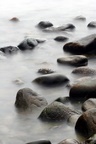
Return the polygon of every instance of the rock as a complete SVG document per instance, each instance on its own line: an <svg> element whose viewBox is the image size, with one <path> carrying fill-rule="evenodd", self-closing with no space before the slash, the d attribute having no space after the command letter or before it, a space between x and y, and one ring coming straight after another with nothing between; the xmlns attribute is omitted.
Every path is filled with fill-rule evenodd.
<svg viewBox="0 0 96 144"><path fill-rule="evenodd" d="M87 100L83 103L82 108L83 112L84 111L88 110L92 108L96 108L96 98L91 98Z"/></svg>
<svg viewBox="0 0 96 144"><path fill-rule="evenodd" d="M80 55L84 54L88 54L89 53L94 54L95 51L96 53L96 34L91 34L93 35L90 35L79 40L75 42L70 42L64 45L63 48L64 51L75 54L82 54Z"/></svg>
<svg viewBox="0 0 96 144"><path fill-rule="evenodd" d="M34 105L36 107L40 107L48 105L47 104L47 100L46 102L45 98L41 97L35 92L31 89L29 88L22 88L24 89L20 89L17 93L16 97L15 106L18 108L24 109L24 110L29 108L30 109L34 108Z"/></svg>
<svg viewBox="0 0 96 144"><path fill-rule="evenodd" d="M13 81L15 84L20 85L24 84L24 83L21 79L17 79Z"/></svg>
<svg viewBox="0 0 96 144"><path fill-rule="evenodd" d="M80 15L80 16L75 17L75 20L82 21L86 21L86 18L84 16Z"/></svg>
<svg viewBox="0 0 96 144"><path fill-rule="evenodd" d="M15 22L19 22L19 19L16 17L14 17L10 19L10 21Z"/></svg>
<svg viewBox="0 0 96 144"><path fill-rule="evenodd" d="M52 143L48 140L40 140L36 141L27 143L25 144L50 144Z"/></svg>
<svg viewBox="0 0 96 144"><path fill-rule="evenodd" d="M70 56L59 58L57 60L58 63L66 65L64 64L66 64L74 66L84 66L88 64L88 60L87 57L86 57L82 55L76 55L74 56Z"/></svg>
<svg viewBox="0 0 96 144"><path fill-rule="evenodd" d="M56 36L58 37L54 38L54 40L60 42L64 42L68 40L68 38L63 36Z"/></svg>
<svg viewBox="0 0 96 144"><path fill-rule="evenodd" d="M44 29L44 31L55 32L59 32L57 31L61 32L60 31L73 30L75 29L75 26L74 25L69 23L70 24L62 25L64 26L54 27L52 25L52 27Z"/></svg>
<svg viewBox="0 0 96 144"><path fill-rule="evenodd" d="M41 28L47 28L53 26L53 24L51 22L47 21L42 21L40 22L39 22L38 26Z"/></svg>
<svg viewBox="0 0 96 144"><path fill-rule="evenodd" d="M75 128L76 132L80 134L82 136L86 138L89 138L95 134L96 134L96 109L91 109L87 111L82 114L78 119L76 123Z"/></svg>
<svg viewBox="0 0 96 144"><path fill-rule="evenodd" d="M87 26L87 27L92 28L96 28L96 21L94 21L90 22Z"/></svg>
<svg viewBox="0 0 96 144"><path fill-rule="evenodd" d="M39 68L38 73L45 74L49 74L54 73L54 71L50 69L44 68L41 69L40 70Z"/></svg>
<svg viewBox="0 0 96 144"><path fill-rule="evenodd" d="M75 84L71 87L70 92L69 94L70 98L77 100L83 100L81 99L86 100L89 98L96 98L96 79L94 78L95 79L89 78L87 80L86 78L84 82L84 80L79 82Z"/></svg>
<svg viewBox="0 0 96 144"><path fill-rule="evenodd" d="M57 121L67 121L68 122L72 116L76 115L80 114L79 113L73 110L68 107L67 107L63 104L60 102L56 102L56 101L52 103L45 108L41 113L39 117L39 119L41 119L43 121L54 121L52 122Z"/></svg>
<svg viewBox="0 0 96 144"><path fill-rule="evenodd" d="M36 39L28 38L24 40L18 45L18 46L20 50L32 50L36 45L37 47L38 43Z"/></svg>
<svg viewBox="0 0 96 144"><path fill-rule="evenodd" d="M32 81L38 84L46 86L51 86L49 87L54 86L66 84L69 80L67 77L61 74L50 74L46 75L43 76L39 77L38 77Z"/></svg>
<svg viewBox="0 0 96 144"><path fill-rule="evenodd" d="M87 67L77 67L79 68L75 68L72 72L74 74L82 76L92 76L96 75L96 69L91 68Z"/></svg>
<svg viewBox="0 0 96 144"><path fill-rule="evenodd" d="M18 52L19 50L19 48L14 46L8 46L0 48L0 52L1 51L6 54L14 54Z"/></svg>
<svg viewBox="0 0 96 144"><path fill-rule="evenodd" d="M79 144L81 143L74 139L66 139L57 144Z"/></svg>

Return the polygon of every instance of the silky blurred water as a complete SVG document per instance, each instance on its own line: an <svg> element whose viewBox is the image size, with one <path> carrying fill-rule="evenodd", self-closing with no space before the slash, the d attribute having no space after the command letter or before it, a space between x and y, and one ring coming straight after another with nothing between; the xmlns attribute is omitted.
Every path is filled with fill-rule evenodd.
<svg viewBox="0 0 96 144"><path fill-rule="evenodd" d="M32 80L38 76L37 70L40 68L48 68L53 70L59 73L63 73L72 81L76 79L76 78L72 76L71 72L74 67L66 66L62 66L57 64L57 58L61 57L68 54L63 52L63 45L66 43L58 43L53 40L56 36L61 35L69 37L69 41L76 40L90 34L96 33L96 29L88 29L87 24L91 21L96 21L96 1L94 0L60 0L15 0L17 1L9 0L0 0L0 47L12 45L17 46L24 38L29 37L43 39L47 41L41 44L35 48L32 52L20 53L13 56L5 57L0 56L0 139L0 143L7 144L24 144L24 143L41 139L48 139L52 141L52 143L57 143L66 138L77 138L74 130L74 126L67 125L63 123L64 124L56 124L44 123L40 122L37 118L41 111L41 110L36 111L27 113L27 112L18 113L15 108L14 104L17 91L22 88L27 87L31 88L42 96L43 96L47 99L48 103L50 103L57 98L63 96L69 96L69 92L68 88L62 87L64 86L53 88L46 88L38 86L32 83ZM76 26L76 30L69 32L71 31L56 33L47 33L40 30L36 26L41 20L53 22L54 26L60 26L64 24L71 23ZM79 15L86 17L86 21L82 22L74 20L74 18ZM94 58L89 60L89 67L96 67L95 64L96 60L94 56ZM16 85L13 81L19 79L25 82L23 85ZM9 21L13 17L17 17L20 21L16 23Z"/></svg>

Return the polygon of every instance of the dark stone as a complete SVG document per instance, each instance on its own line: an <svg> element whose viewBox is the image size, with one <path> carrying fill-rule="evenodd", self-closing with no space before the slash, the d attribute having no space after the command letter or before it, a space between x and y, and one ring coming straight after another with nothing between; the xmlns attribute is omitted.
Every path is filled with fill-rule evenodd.
<svg viewBox="0 0 96 144"><path fill-rule="evenodd" d="M53 26L53 24L51 22L47 21L42 21L37 25L41 28L47 28Z"/></svg>
<svg viewBox="0 0 96 144"><path fill-rule="evenodd" d="M96 28L96 21L94 21L90 22L87 26L87 27L92 28Z"/></svg>
<svg viewBox="0 0 96 144"><path fill-rule="evenodd" d="M19 50L19 48L14 46L6 46L8 47L4 47L0 48L0 52L1 51L6 54L14 54L18 52Z"/></svg>
<svg viewBox="0 0 96 144"><path fill-rule="evenodd" d="M36 107L40 107L48 105L47 104L47 100L46 102L45 98L41 97L35 92L29 88L22 88L24 89L20 89L17 93L16 97L15 106L18 108L24 109L24 110L29 108L30 109L34 108L34 105Z"/></svg>
<svg viewBox="0 0 96 144"><path fill-rule="evenodd" d="M10 19L10 21L15 22L19 22L19 19L16 17L14 17Z"/></svg>
<svg viewBox="0 0 96 144"><path fill-rule="evenodd" d="M86 100L89 98L96 98L96 79L94 78L95 79L89 78L87 80L86 78L84 82L84 80L79 82L75 84L71 87L69 95L70 95L70 98L73 98L77 100L83 100L81 99Z"/></svg>
<svg viewBox="0 0 96 144"><path fill-rule="evenodd" d="M88 60L87 57L86 57L82 55L83 56L79 55L74 55L76 56L70 56L59 58L57 60L58 63L66 65L65 64L76 66L84 66L88 64Z"/></svg>
<svg viewBox="0 0 96 144"><path fill-rule="evenodd" d="M36 45L37 47L38 43L36 39L28 38L24 40L18 45L18 46L20 50L32 50Z"/></svg>
<svg viewBox="0 0 96 144"><path fill-rule="evenodd" d="M55 40L59 42L64 42L68 40L68 38L63 36L59 36L54 39Z"/></svg>
<svg viewBox="0 0 96 144"><path fill-rule="evenodd" d="M95 134L96 134L96 109L91 109L87 111L82 114L78 119L76 123L75 128L76 132L80 134L82 136L86 138L89 138Z"/></svg>
<svg viewBox="0 0 96 144"><path fill-rule="evenodd" d="M96 98L91 98L87 100L83 103L82 108L83 112L84 111L88 110L92 108L96 108Z"/></svg>
<svg viewBox="0 0 96 144"><path fill-rule="evenodd" d="M48 140L40 140L36 141L27 143L25 144L50 144L52 143Z"/></svg>
<svg viewBox="0 0 96 144"><path fill-rule="evenodd" d="M43 121L54 121L52 122L59 121L67 121L68 122L71 117L75 115L79 115L77 114L79 113L73 110L68 107L67 107L63 104L60 102L58 102L54 101L54 102L47 106L41 113L39 117L39 119L41 119Z"/></svg>
<svg viewBox="0 0 96 144"><path fill-rule="evenodd" d="M64 45L63 48L64 51L69 52L75 54L88 54L89 53L94 54L95 51L96 53L96 34L91 34L93 35L90 35L79 40L75 42L70 42Z"/></svg>
<svg viewBox="0 0 96 144"><path fill-rule="evenodd" d="M46 86L51 86L49 87L54 86L66 84L69 80L67 77L61 74L47 74L49 75L45 75L37 78L32 81L38 84L40 84Z"/></svg>
<svg viewBox="0 0 96 144"><path fill-rule="evenodd" d="M79 68L75 68L72 72L74 74L82 76L92 76L96 75L96 69L91 68L87 67L77 67Z"/></svg>
<svg viewBox="0 0 96 144"><path fill-rule="evenodd" d="M75 17L75 20L84 21L86 21L86 18L85 17L80 15L80 16Z"/></svg>
<svg viewBox="0 0 96 144"><path fill-rule="evenodd" d="M49 74L54 73L54 71L50 69L44 68L41 69L40 70L39 68L38 73L45 74Z"/></svg>
<svg viewBox="0 0 96 144"><path fill-rule="evenodd" d="M81 143L74 139L66 139L62 141L57 144L79 144Z"/></svg>

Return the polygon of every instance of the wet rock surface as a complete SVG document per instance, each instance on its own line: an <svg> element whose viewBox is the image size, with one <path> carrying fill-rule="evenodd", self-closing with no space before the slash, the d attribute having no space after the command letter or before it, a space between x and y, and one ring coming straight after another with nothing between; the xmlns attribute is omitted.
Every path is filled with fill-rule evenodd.
<svg viewBox="0 0 96 144"><path fill-rule="evenodd" d="M62 141L57 144L79 144L81 143L74 139L66 139Z"/></svg>
<svg viewBox="0 0 96 144"><path fill-rule="evenodd" d="M43 69L39 69L38 72L38 73L43 74L50 74L56 72L52 70L47 68L41 68Z"/></svg>
<svg viewBox="0 0 96 144"><path fill-rule="evenodd" d="M74 20L81 21L86 21L86 17L85 17L81 15L76 17L75 16Z"/></svg>
<svg viewBox="0 0 96 144"><path fill-rule="evenodd" d="M68 40L68 38L63 36L56 36L58 37L54 38L54 40L60 42L64 42Z"/></svg>
<svg viewBox="0 0 96 144"><path fill-rule="evenodd" d="M70 42L64 45L63 48L64 51L75 54L88 54L89 53L94 54L95 51L96 53L96 34L91 34L93 35L90 35L79 40L75 42Z"/></svg>
<svg viewBox="0 0 96 144"><path fill-rule="evenodd" d="M83 136L84 137L89 138L95 134L96 132L96 109L91 109L87 111L82 114L78 119L76 123L75 128L76 132Z"/></svg>
<svg viewBox="0 0 96 144"><path fill-rule="evenodd" d="M15 22L19 22L19 19L16 17L14 17L10 19L10 21Z"/></svg>
<svg viewBox="0 0 96 144"><path fill-rule="evenodd" d="M51 22L47 21L41 21L40 23L39 21L38 27L43 28L47 28L53 26L53 24Z"/></svg>
<svg viewBox="0 0 96 144"><path fill-rule="evenodd" d="M62 85L68 83L69 79L64 75L60 74L50 74L46 75L43 76L39 77L38 77L32 81L38 84L47 86L51 87L52 86L57 86Z"/></svg>
<svg viewBox="0 0 96 144"><path fill-rule="evenodd" d="M90 22L87 26L87 27L92 28L96 28L96 21L94 21Z"/></svg>
<svg viewBox="0 0 96 144"><path fill-rule="evenodd" d="M0 48L0 52L1 51L6 54L16 54L19 50L19 48L14 46L8 46Z"/></svg>
<svg viewBox="0 0 96 144"><path fill-rule="evenodd" d="M47 102L45 98L41 97L35 92L31 89L29 88L22 88L24 89L20 89L17 93L16 97L15 106L20 109L20 108L24 110L29 108L30 109L34 108L35 106L35 108L38 107L46 106L47 104Z"/></svg>
<svg viewBox="0 0 96 144"><path fill-rule="evenodd" d="M37 140L39 141L35 141L27 143L25 144L50 144L52 143L48 140Z"/></svg>
<svg viewBox="0 0 96 144"><path fill-rule="evenodd" d="M91 98L87 100L83 103L82 108L83 112L84 111L94 108L96 108L96 98Z"/></svg>
<svg viewBox="0 0 96 144"><path fill-rule="evenodd" d="M81 56L77 55L74 55L76 56L70 56L59 58L57 60L58 63L66 65L64 64L66 64L74 66L86 66L88 63L88 61L87 57L83 56L79 55Z"/></svg>

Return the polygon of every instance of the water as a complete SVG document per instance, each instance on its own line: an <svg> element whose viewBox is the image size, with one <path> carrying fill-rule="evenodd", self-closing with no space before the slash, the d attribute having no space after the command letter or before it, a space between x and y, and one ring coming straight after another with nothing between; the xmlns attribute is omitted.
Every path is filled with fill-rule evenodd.
<svg viewBox="0 0 96 144"><path fill-rule="evenodd" d="M93 33L96 33L96 29L92 30L87 28L87 24L91 21L96 20L96 15L95 17L96 9L96 1L94 0L60 0L18 0L14 1L10 0L0 0L0 47L11 45L17 45L26 37L45 39L47 41L43 44L41 44L35 48L32 52L20 53L16 55L2 59L0 57L0 137L1 143L6 144L16 143L24 144L24 143L41 139L48 139L52 141L52 143L57 143L66 138L74 138L78 139L76 136L73 126L69 126L65 124L54 124L44 123L40 122L37 118L41 110L36 111L38 112L26 113L21 113L17 112L14 105L16 94L18 90L24 87L28 87L39 93L40 95L45 97L49 103L50 103L57 98L61 96L69 96L69 90L63 87L53 88L44 88L33 84L32 80L38 76L37 71L40 68L49 68L58 72L65 74L71 80L76 80L71 74L73 67L61 66L57 64L56 59L68 54L64 53L62 48L65 43L59 43L52 40L59 35L63 35L69 37L69 41L73 41ZM76 27L76 30L72 32L50 33L45 33L40 30L35 26L42 20L47 20L51 22L56 26L58 26L69 23L73 23ZM77 22L73 19L78 15L82 15L86 17L86 22ZM25 82L23 85L17 85L12 82L18 78ZM13 17L18 17L21 21L17 23L13 23L8 20ZM96 58L89 60L89 67L96 67L95 64Z"/></svg>

